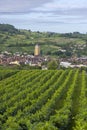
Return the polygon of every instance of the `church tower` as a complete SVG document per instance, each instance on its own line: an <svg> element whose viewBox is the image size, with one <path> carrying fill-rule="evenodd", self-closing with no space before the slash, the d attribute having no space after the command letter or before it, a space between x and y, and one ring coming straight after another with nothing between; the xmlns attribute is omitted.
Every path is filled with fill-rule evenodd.
<svg viewBox="0 0 87 130"><path fill-rule="evenodd" d="M40 47L37 43L37 45L35 45L34 55L37 56L41 55L40 54Z"/></svg>

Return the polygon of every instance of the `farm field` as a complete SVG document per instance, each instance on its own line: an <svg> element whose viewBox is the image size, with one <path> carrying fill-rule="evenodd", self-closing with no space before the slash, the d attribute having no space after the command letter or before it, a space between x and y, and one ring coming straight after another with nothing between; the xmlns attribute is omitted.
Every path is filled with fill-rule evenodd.
<svg viewBox="0 0 87 130"><path fill-rule="evenodd" d="M87 75L85 71L81 71L77 69L69 69L65 70L19 70L21 71L0 70L0 130L87 130Z"/></svg>

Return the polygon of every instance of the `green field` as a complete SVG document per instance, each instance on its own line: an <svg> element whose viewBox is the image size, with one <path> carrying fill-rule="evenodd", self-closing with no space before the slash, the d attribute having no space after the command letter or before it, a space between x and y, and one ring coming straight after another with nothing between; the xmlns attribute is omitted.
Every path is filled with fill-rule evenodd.
<svg viewBox="0 0 87 130"><path fill-rule="evenodd" d="M39 70L22 70L18 71L6 70L0 70L0 130L87 130L87 75L85 71L81 71L76 69L71 70L67 69L68 70L54 70L56 71L50 70L45 71Z"/></svg>

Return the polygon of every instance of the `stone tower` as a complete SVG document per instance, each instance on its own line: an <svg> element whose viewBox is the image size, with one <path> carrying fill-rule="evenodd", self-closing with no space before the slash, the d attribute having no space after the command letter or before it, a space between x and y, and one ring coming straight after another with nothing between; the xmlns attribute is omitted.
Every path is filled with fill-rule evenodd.
<svg viewBox="0 0 87 130"><path fill-rule="evenodd" d="M39 45L35 45L34 55L37 56L41 55L40 54L40 46Z"/></svg>

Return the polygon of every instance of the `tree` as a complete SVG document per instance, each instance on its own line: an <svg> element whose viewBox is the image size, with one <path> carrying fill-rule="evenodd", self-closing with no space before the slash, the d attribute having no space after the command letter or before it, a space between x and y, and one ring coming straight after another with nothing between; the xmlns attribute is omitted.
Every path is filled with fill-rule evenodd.
<svg viewBox="0 0 87 130"><path fill-rule="evenodd" d="M48 62L48 66L47 64L49 70L56 70L58 68L58 64L56 60L50 60L52 61Z"/></svg>

